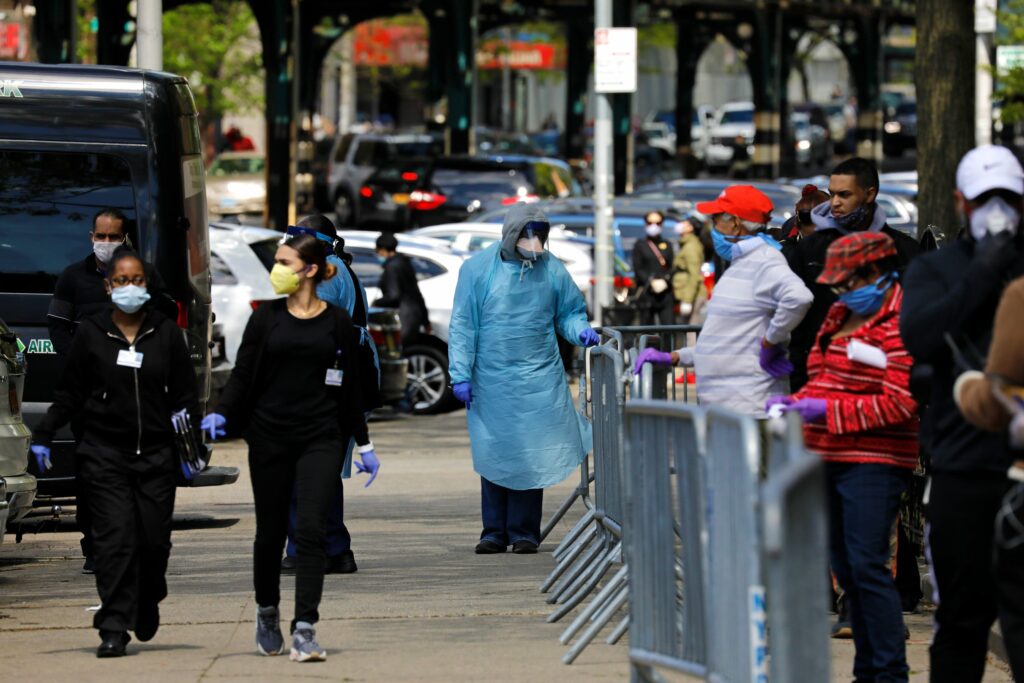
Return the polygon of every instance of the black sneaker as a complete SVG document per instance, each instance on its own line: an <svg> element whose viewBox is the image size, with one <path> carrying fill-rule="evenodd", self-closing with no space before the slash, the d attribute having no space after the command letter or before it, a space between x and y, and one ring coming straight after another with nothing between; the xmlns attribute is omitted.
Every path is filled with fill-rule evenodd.
<svg viewBox="0 0 1024 683"><path fill-rule="evenodd" d="M126 646L131 639L128 633L123 631L106 631L100 630L100 636L102 641L96 652L97 658L108 658L125 656L126 652Z"/></svg>
<svg viewBox="0 0 1024 683"><path fill-rule="evenodd" d="M297 565L297 559L286 555L281 562L281 573L290 575L295 574Z"/></svg>
<svg viewBox="0 0 1024 683"><path fill-rule="evenodd" d="M95 573L93 557L87 556L84 561L81 573L87 575L91 575Z"/></svg>
<svg viewBox="0 0 1024 683"><path fill-rule="evenodd" d="M538 545L529 540L522 540L514 542L513 546L513 553L518 554L536 554L538 551Z"/></svg>
<svg viewBox="0 0 1024 683"><path fill-rule="evenodd" d="M157 632L160 622L160 618L158 604L140 604L136 616L136 627L134 631L136 638L142 642L146 642L152 639Z"/></svg>
<svg viewBox="0 0 1024 683"><path fill-rule="evenodd" d="M837 620L831 630L831 637L834 639L852 639L853 635L852 630L852 624L849 617L849 611L843 595L840 595L837 601Z"/></svg>
<svg viewBox="0 0 1024 683"><path fill-rule="evenodd" d="M499 543L486 539L481 541L476 545L475 552L477 554L497 554L506 552L508 546L497 544Z"/></svg>
<svg viewBox="0 0 1024 683"><path fill-rule="evenodd" d="M337 556L327 558L326 574L350 574L358 571L352 550L347 550Z"/></svg>

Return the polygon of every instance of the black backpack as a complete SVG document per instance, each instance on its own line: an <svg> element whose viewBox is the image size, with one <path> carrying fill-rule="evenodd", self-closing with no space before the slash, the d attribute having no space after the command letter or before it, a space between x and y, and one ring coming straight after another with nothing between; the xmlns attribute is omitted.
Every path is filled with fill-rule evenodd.
<svg viewBox="0 0 1024 683"><path fill-rule="evenodd" d="M370 345L374 343L368 332L368 313L364 304L363 289L357 276L348 263L344 263L354 283L356 294L356 302L352 317L353 324L360 330L360 337L357 341L357 360L361 382L363 405L367 412L382 406L380 391L380 374L375 362L375 355L374 350Z"/></svg>

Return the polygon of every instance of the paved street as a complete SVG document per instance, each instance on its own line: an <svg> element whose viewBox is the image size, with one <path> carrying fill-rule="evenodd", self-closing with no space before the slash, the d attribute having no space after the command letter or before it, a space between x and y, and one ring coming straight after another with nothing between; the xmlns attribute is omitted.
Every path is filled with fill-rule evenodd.
<svg viewBox="0 0 1024 683"><path fill-rule="evenodd" d="M179 494L169 579L170 596L162 605L163 626L153 642L129 645L130 656L120 660L97 660L93 653L98 641L86 609L97 602L92 578L79 574L78 537L66 523L60 531L30 535L17 547L11 535L0 549L0 667L4 680L61 681L123 681L276 680L285 676L350 681L619 681L627 679L626 647L593 644L573 666L561 665L560 626L543 622L548 608L536 588L551 566L550 545L537 556L476 556L471 553L478 533L478 481L471 469L463 413L431 418L402 418L370 426L384 466L373 488L348 487L348 516L360 571L356 575L327 577L318 635L331 654L325 664L296 665L284 657L257 657L253 642L254 603L251 582L251 543L254 533L254 519L241 442L218 447L217 462L242 466L243 479L228 488L183 491ZM912 636L908 650L914 681L926 681L930 614L909 617ZM849 680L852 641L834 643L834 681ZM293 580L285 577L283 615L290 619ZM567 483L547 496L547 507L552 510L569 488ZM1009 682L1009 675L990 667L986 683Z"/></svg>

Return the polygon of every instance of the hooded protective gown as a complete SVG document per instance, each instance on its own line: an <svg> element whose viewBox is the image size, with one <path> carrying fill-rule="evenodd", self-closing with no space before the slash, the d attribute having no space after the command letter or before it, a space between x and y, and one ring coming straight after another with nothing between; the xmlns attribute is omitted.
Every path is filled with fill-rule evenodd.
<svg viewBox="0 0 1024 683"><path fill-rule="evenodd" d="M562 482L580 463L593 444L590 423L575 410L557 346L556 332L571 343L580 344L579 334L589 327L584 299L562 263L546 252L534 262L525 264L514 246L526 222L548 220L541 210L526 204L517 204L507 214L500 241L468 260L460 271L450 328L449 357L451 383L472 382L472 403L467 415L475 472L492 483L514 490L543 488Z"/></svg>

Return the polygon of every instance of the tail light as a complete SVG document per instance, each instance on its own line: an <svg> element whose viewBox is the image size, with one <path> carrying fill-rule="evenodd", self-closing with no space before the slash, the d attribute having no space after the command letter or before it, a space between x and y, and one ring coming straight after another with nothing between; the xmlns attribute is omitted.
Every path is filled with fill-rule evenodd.
<svg viewBox="0 0 1024 683"><path fill-rule="evenodd" d="M371 198L373 195L373 191L370 187L366 186L362 186L359 191L360 195L365 198Z"/></svg>
<svg viewBox="0 0 1024 683"><path fill-rule="evenodd" d="M503 198L501 202L503 206L510 206L520 202L525 203L531 203L539 201L539 196L527 194L528 195L517 195Z"/></svg>
<svg viewBox="0 0 1024 683"><path fill-rule="evenodd" d="M419 176L416 172L407 172L402 172L401 176L402 180L408 182L413 182L417 181Z"/></svg>
<svg viewBox="0 0 1024 683"><path fill-rule="evenodd" d="M369 332L371 337L378 348L384 348L390 353L398 353L401 346L401 333L400 329L395 329L387 331L379 327L370 327Z"/></svg>
<svg viewBox="0 0 1024 683"><path fill-rule="evenodd" d="M176 322L178 327L182 329L188 329L189 323L188 306L186 302L180 301L176 301L177 309L177 318Z"/></svg>
<svg viewBox="0 0 1024 683"><path fill-rule="evenodd" d="M384 331L380 328L376 327L370 327L369 330L370 335L374 342L377 346L381 346L385 344L385 335Z"/></svg>
<svg viewBox="0 0 1024 683"><path fill-rule="evenodd" d="M429 211L437 208L446 202L447 198L443 195L427 191L420 190L416 190L410 193L409 198L408 206L411 210L422 211Z"/></svg>

